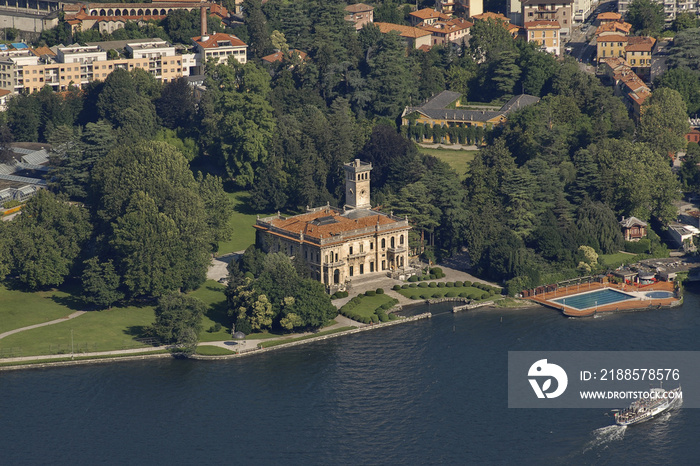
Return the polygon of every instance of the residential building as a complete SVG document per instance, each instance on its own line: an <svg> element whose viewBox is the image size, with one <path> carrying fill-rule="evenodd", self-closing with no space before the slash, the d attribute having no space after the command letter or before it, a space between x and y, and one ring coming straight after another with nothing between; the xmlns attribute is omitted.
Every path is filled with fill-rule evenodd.
<svg viewBox="0 0 700 466"><path fill-rule="evenodd" d="M107 47L93 44L57 47L54 55L50 55L51 50L33 49L0 51L0 88L15 93L30 93L41 90L44 86L48 85L57 91L62 91L71 86L81 87L91 82L104 80L115 69L133 70L140 68L150 73L159 81L168 82L190 74L190 70L195 64L195 56L191 54L178 54L173 46L160 39L126 41L125 49L131 58L107 59Z"/></svg>
<svg viewBox="0 0 700 466"><path fill-rule="evenodd" d="M652 55L657 41L653 37L639 36L629 36L625 51L625 58L637 75L644 79L649 79L652 61Z"/></svg>
<svg viewBox="0 0 700 466"><path fill-rule="evenodd" d="M455 7L458 0L436 0L435 5L435 9L447 15L451 15L455 13Z"/></svg>
<svg viewBox="0 0 700 466"><path fill-rule="evenodd" d="M486 21L491 20L495 22L501 21L505 24L508 24L512 21L507 17L500 13L484 12L484 13L472 16L473 19L476 20Z"/></svg>
<svg viewBox="0 0 700 466"><path fill-rule="evenodd" d="M596 36L607 34L616 34L629 35L632 27L630 23L624 22L615 21L604 23L597 27L596 32Z"/></svg>
<svg viewBox="0 0 700 466"><path fill-rule="evenodd" d="M285 60L293 60L295 56L301 61L303 62L307 60L307 54L301 50L295 49L291 49L293 50L288 50L286 54L282 51L278 51L272 54L262 57L261 60L266 64L270 64L284 61Z"/></svg>
<svg viewBox="0 0 700 466"><path fill-rule="evenodd" d="M363 3L356 4L350 5L344 8L347 13L344 19L347 21L354 23L355 29L359 31L366 24L373 22L373 13L374 7Z"/></svg>
<svg viewBox="0 0 700 466"><path fill-rule="evenodd" d="M524 24L523 13L523 6L521 0L506 0L506 5L507 15L509 19L513 24L520 25Z"/></svg>
<svg viewBox="0 0 700 466"><path fill-rule="evenodd" d="M537 43L545 52L559 56L561 51L560 26L557 21L533 21L531 22L525 22L524 26L526 31L527 41Z"/></svg>
<svg viewBox="0 0 700 466"><path fill-rule="evenodd" d="M375 22L374 24L378 27L383 35L393 31L398 33L399 35L404 41L408 47L417 49L423 46L432 46L432 37L431 32L423 30L418 28L407 26L381 22Z"/></svg>
<svg viewBox="0 0 700 466"><path fill-rule="evenodd" d="M557 21L560 26L560 35L569 36L571 25L573 17L572 12L572 8L573 0L522 0L523 12L523 21L528 22L545 20L548 21Z"/></svg>
<svg viewBox="0 0 700 466"><path fill-rule="evenodd" d="M461 94L453 91L443 91L425 102L422 106L414 107L407 106L402 113L402 125L421 124L426 124L432 127L436 126L447 127L480 127L484 128L501 125L507 120L507 115L511 112L539 102L539 97L523 94L513 97L501 109L485 110L478 110L467 108L460 108Z"/></svg>
<svg viewBox="0 0 700 466"><path fill-rule="evenodd" d="M634 118L638 123L641 113L641 108L644 103L651 95L651 91L647 85L633 72L628 74L623 75L616 85L616 94L621 95L625 97L624 102Z"/></svg>
<svg viewBox="0 0 700 466"><path fill-rule="evenodd" d="M598 64L604 59L612 57L625 57L625 48L627 45L628 37L625 35L614 33L600 34L596 39L597 54Z"/></svg>
<svg viewBox="0 0 700 466"><path fill-rule="evenodd" d="M700 144L700 130L696 127L691 127L690 132L686 133L685 138L688 142L692 142Z"/></svg>
<svg viewBox="0 0 700 466"><path fill-rule="evenodd" d="M643 238L647 236L647 223L635 217L627 217L627 218L623 216L621 221L619 223L621 227L625 241L638 241Z"/></svg>
<svg viewBox="0 0 700 466"><path fill-rule="evenodd" d="M417 26L422 23L424 25L431 25L438 21L443 22L450 20L450 16L433 9L429 8L425 8L420 10L416 11L410 13L410 20L412 26Z"/></svg>
<svg viewBox="0 0 700 466"><path fill-rule="evenodd" d="M280 252L292 257L301 257L309 267L313 278L326 285L329 292L343 290L356 279L374 275L378 277L389 274L404 280L411 272L409 261L408 235L411 228L407 218L401 218L372 209L370 202L370 173L373 165L357 159L344 165L346 202L342 209L329 206L308 208L306 213L288 217L280 215L258 219L256 223L256 245L266 252Z"/></svg>
<svg viewBox="0 0 700 466"><path fill-rule="evenodd" d="M614 12L601 12L596 17L600 25L617 22L621 22L622 14Z"/></svg>
<svg viewBox="0 0 700 466"><path fill-rule="evenodd" d="M580 23L584 22L590 13L592 6L592 0L574 0L573 7L573 21Z"/></svg>
<svg viewBox="0 0 700 466"><path fill-rule="evenodd" d="M428 25L424 23L419 23L418 28L430 32L431 36L432 45L442 45L450 43L460 46L466 36L468 38L470 29L474 24L462 18L455 18L447 21L435 21Z"/></svg>
<svg viewBox="0 0 700 466"><path fill-rule="evenodd" d="M245 64L247 60L247 45L236 36L231 34L221 33L215 33L207 36L206 32L200 36L191 38L195 45L195 50L197 69L202 70L206 62L211 58L218 64L227 63L230 56L233 57L241 64Z"/></svg>

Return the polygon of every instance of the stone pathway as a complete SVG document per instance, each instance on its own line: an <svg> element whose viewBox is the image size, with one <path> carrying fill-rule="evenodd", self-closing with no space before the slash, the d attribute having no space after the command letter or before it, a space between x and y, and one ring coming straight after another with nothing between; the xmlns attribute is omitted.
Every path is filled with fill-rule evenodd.
<svg viewBox="0 0 700 466"><path fill-rule="evenodd" d="M216 257L213 257L207 272L207 279L218 281L223 278L226 278L228 275L227 267L230 262L239 255L243 255L244 251L240 251Z"/></svg>
<svg viewBox="0 0 700 466"><path fill-rule="evenodd" d="M83 315L87 311L76 311L65 317L51 321L20 328L5 332L0 334L0 340L6 337L20 332L37 328L50 325L57 324Z"/></svg>

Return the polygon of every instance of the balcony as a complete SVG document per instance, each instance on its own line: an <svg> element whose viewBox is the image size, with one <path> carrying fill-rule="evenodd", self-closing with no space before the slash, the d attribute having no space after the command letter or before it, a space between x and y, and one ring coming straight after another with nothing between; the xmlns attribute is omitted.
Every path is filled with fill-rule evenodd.
<svg viewBox="0 0 700 466"><path fill-rule="evenodd" d="M348 259L354 259L366 256L369 253L365 252L358 252L356 253L347 255Z"/></svg>
<svg viewBox="0 0 700 466"><path fill-rule="evenodd" d="M402 253L406 251L406 246L397 246L399 247L387 248L387 252L391 254L397 254Z"/></svg>
<svg viewBox="0 0 700 466"><path fill-rule="evenodd" d="M337 260L339 261L332 262L328 262L323 264L324 267L329 268L335 268L340 267L345 265L347 263L343 260Z"/></svg>

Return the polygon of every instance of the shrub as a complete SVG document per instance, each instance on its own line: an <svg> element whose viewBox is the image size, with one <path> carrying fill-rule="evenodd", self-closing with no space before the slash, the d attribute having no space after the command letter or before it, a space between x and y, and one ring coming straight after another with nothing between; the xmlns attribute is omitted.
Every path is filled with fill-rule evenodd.
<svg viewBox="0 0 700 466"><path fill-rule="evenodd" d="M444 282L440 282L436 285L440 288L444 288L446 285L446 283Z"/></svg>
<svg viewBox="0 0 700 466"><path fill-rule="evenodd" d="M370 317L372 323L379 323L379 318L376 314L372 314Z"/></svg>
<svg viewBox="0 0 700 466"><path fill-rule="evenodd" d="M252 272L247 272L243 275L247 278L249 278L253 279L254 278L254 274L253 276Z"/></svg>
<svg viewBox="0 0 700 466"><path fill-rule="evenodd" d="M376 292L373 290L369 290L364 293L366 297L371 297L376 295Z"/></svg>
<svg viewBox="0 0 700 466"><path fill-rule="evenodd" d="M411 288L417 288L418 284L414 283L413 283L408 286Z"/></svg>
<svg viewBox="0 0 700 466"><path fill-rule="evenodd" d="M421 282L418 286L422 288L426 288L428 287L428 283L424 282Z"/></svg>
<svg viewBox="0 0 700 466"><path fill-rule="evenodd" d="M457 297L457 292L453 291L448 291L445 296L450 298Z"/></svg>
<svg viewBox="0 0 700 466"><path fill-rule="evenodd" d="M420 297L422 299L430 299L430 296L426 294L421 294Z"/></svg>
<svg viewBox="0 0 700 466"><path fill-rule="evenodd" d="M219 331L222 329L222 325L218 322L214 324L216 325L211 326L208 330L209 333L214 333Z"/></svg>
<svg viewBox="0 0 700 466"><path fill-rule="evenodd" d="M432 288L437 288L437 283L435 282L431 282L430 284L429 282L429 287Z"/></svg>
<svg viewBox="0 0 700 466"><path fill-rule="evenodd" d="M461 287L463 286L463 282L461 281L455 281L454 284L455 287Z"/></svg>
<svg viewBox="0 0 700 466"><path fill-rule="evenodd" d="M443 296L442 293L438 292L437 292L432 295L432 298L441 298Z"/></svg>
<svg viewBox="0 0 700 466"><path fill-rule="evenodd" d="M379 288L375 290L376 294L379 295L384 294L384 290L383 288Z"/></svg>
<svg viewBox="0 0 700 466"><path fill-rule="evenodd" d="M389 314L388 316L391 321L399 319L398 318L398 316L392 313L393 314Z"/></svg>
<svg viewBox="0 0 700 466"><path fill-rule="evenodd" d="M435 267L430 269L430 274L432 274L437 275L442 273L443 272L441 268L437 267Z"/></svg>
<svg viewBox="0 0 700 466"><path fill-rule="evenodd" d="M405 284L400 287L403 289L408 289L409 287L409 285L407 284ZM411 285L414 287L415 287L415 284Z"/></svg>
<svg viewBox="0 0 700 466"><path fill-rule="evenodd" d="M420 295L414 294L415 295L411 295L410 299L415 300L417 300L421 299Z"/></svg>
<svg viewBox="0 0 700 466"><path fill-rule="evenodd" d="M414 275L410 277L409 277L408 281L411 282L415 282L419 281L419 277L415 275Z"/></svg>
<svg viewBox="0 0 700 466"><path fill-rule="evenodd" d="M464 281L463 284L464 287L469 287L473 284L469 281Z"/></svg>
<svg viewBox="0 0 700 466"><path fill-rule="evenodd" d="M436 275L432 274L430 274L429 277L430 280L436 279L437 277Z"/></svg>
<svg viewBox="0 0 700 466"><path fill-rule="evenodd" d="M386 322L389 320L388 316L385 311L380 309L375 312L380 322Z"/></svg>
<svg viewBox="0 0 700 466"><path fill-rule="evenodd" d="M459 295L459 297L466 298L468 297L468 293L466 292L461 292Z"/></svg>
<svg viewBox="0 0 700 466"><path fill-rule="evenodd" d="M402 286L401 285L395 285L391 288L395 291L400 291L398 290L402 289ZM406 286L408 285L403 285Z"/></svg>
<svg viewBox="0 0 700 466"><path fill-rule="evenodd" d="M490 296L488 292L485 291L481 293L481 295L480 299L483 299L481 300L488 298Z"/></svg>
<svg viewBox="0 0 700 466"><path fill-rule="evenodd" d="M378 308L382 310L387 310L394 306L395 305L391 302L388 302L383 304Z"/></svg>
<svg viewBox="0 0 700 466"><path fill-rule="evenodd" d="M474 293L470 293L468 296L468 299L472 299L473 300L478 299L478 295Z"/></svg>
<svg viewBox="0 0 700 466"><path fill-rule="evenodd" d="M447 282L446 285L446 287L451 288L455 286L456 285L452 282Z"/></svg>

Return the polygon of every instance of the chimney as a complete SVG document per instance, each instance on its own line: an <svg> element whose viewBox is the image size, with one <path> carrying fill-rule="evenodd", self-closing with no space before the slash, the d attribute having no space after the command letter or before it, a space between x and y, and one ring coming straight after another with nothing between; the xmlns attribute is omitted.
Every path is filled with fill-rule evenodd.
<svg viewBox="0 0 700 466"><path fill-rule="evenodd" d="M207 35L207 8L203 5L200 10L200 22L201 36L203 37Z"/></svg>

